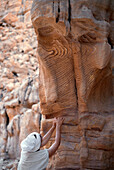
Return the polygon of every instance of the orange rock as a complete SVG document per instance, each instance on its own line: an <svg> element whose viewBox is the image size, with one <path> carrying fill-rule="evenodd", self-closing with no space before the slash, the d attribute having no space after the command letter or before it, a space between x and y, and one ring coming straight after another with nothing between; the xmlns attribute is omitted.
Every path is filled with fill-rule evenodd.
<svg viewBox="0 0 114 170"><path fill-rule="evenodd" d="M11 13L9 13L5 15L2 19L2 21L7 22L5 23L11 24L17 21L18 21L18 17L15 15Z"/></svg>
<svg viewBox="0 0 114 170"><path fill-rule="evenodd" d="M51 119L54 117L65 116L64 124L62 126L62 139L61 144L57 152L51 159L48 168L49 170L58 169L83 169L81 170L90 169L106 169L109 167L113 169L113 161L109 162L111 154L113 155L113 146L112 142L114 142L111 127L114 131L111 118L110 120L108 116L113 114L113 80L111 65L111 47L114 46L112 31L113 29L113 19L108 17L107 9L112 9L112 1L109 0L100 2L92 1L85 2L73 0L69 1L62 0L58 1L46 1L34 0L31 12L31 16L34 28L37 35L38 45L39 78L39 93L41 113L45 116L42 121L41 126L42 133L46 133L51 126ZM54 140L54 133L47 147L50 147Z"/></svg>

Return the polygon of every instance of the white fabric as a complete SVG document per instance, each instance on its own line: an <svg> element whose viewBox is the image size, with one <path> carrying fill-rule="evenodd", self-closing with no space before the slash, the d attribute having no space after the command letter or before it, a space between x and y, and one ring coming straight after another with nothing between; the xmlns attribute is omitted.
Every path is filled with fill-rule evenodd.
<svg viewBox="0 0 114 170"><path fill-rule="evenodd" d="M18 168L17 170L44 170L47 166L49 159L49 155L47 149L43 149L45 150L40 150L36 152L28 152L22 151L21 154L21 158L19 163Z"/></svg>
<svg viewBox="0 0 114 170"><path fill-rule="evenodd" d="M30 152L34 152L38 150L40 148L41 142L41 138L39 133L35 132L34 132L30 134L21 142L21 147L22 151Z"/></svg>

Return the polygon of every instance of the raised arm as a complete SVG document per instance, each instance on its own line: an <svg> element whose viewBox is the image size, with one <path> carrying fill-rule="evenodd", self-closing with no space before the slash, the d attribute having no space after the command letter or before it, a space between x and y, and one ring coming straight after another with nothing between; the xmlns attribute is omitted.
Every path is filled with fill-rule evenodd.
<svg viewBox="0 0 114 170"><path fill-rule="evenodd" d="M53 124L50 130L42 137L42 141L41 146L42 147L47 144L47 143L52 135L53 131L55 130L56 124L56 119L54 119Z"/></svg>
<svg viewBox="0 0 114 170"><path fill-rule="evenodd" d="M61 117L62 118L57 118L56 125L56 135L54 144L48 149L49 154L49 158L50 157L55 153L58 148L60 144L61 138L61 127L64 119Z"/></svg>

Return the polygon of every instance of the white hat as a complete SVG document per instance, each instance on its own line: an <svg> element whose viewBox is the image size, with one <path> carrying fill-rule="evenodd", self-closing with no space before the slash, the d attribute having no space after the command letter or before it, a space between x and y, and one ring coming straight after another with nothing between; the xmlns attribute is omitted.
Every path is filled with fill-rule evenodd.
<svg viewBox="0 0 114 170"><path fill-rule="evenodd" d="M38 150L40 148L41 144L41 139L40 134L36 132L33 132L27 136L21 143L21 149L24 151L30 152L34 152Z"/></svg>

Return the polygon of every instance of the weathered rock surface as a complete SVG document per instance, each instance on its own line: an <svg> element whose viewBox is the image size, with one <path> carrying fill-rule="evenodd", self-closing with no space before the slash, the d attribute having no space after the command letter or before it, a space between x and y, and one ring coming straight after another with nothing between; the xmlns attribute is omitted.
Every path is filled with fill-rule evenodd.
<svg viewBox="0 0 114 170"><path fill-rule="evenodd" d="M63 116L66 118L62 127L62 139L61 144L57 152L50 160L48 167L51 170L84 169L82 170L91 169L107 169L111 170L114 169L114 119L112 94L114 89L112 86L114 63L114 36L113 32L114 26L114 4L113 0L92 1L88 0L42 0L44 1L34 0L32 11L32 20L37 36L37 39L32 27L30 11L33 0L1 0L0 3L0 169L4 170L9 169L13 170L16 169L20 155L20 142L31 132L36 131L40 131L45 134L51 126L53 117ZM46 147L48 148L54 141L54 134ZM40 125L41 116L40 112L44 115ZM38 38L38 57L37 54L37 40Z"/></svg>
<svg viewBox="0 0 114 170"><path fill-rule="evenodd" d="M14 0L10 1L6 0L2 0L4 1L0 1L0 170L5 169L3 170L9 169L16 170L17 165L18 161L13 161L20 158L20 142L31 132L35 131L39 131L40 128L39 123L40 117L39 104L39 96L38 92L39 80L38 81L39 72L37 56L37 42L33 27L32 26L30 12L32 1L28 1Z"/></svg>
<svg viewBox="0 0 114 170"><path fill-rule="evenodd" d="M113 169L114 167L113 157L114 151L114 128L113 123L114 119L113 91L113 57L112 59L113 50L112 49L114 45L112 32L113 28L114 11L113 10L114 5L113 1L96 1L72 0L64 1L66 0L42 1L34 0L32 8L32 15L31 15L34 28L37 35L38 45L39 77L40 84L39 85L39 93L41 113L43 114L45 118L42 122L42 132L45 133L51 125L51 118L58 116L64 116L65 118L64 124L62 127L62 140L61 145L56 153L52 158L48 167L48 169L85 169ZM54 135L47 146L48 148L53 142Z"/></svg>

